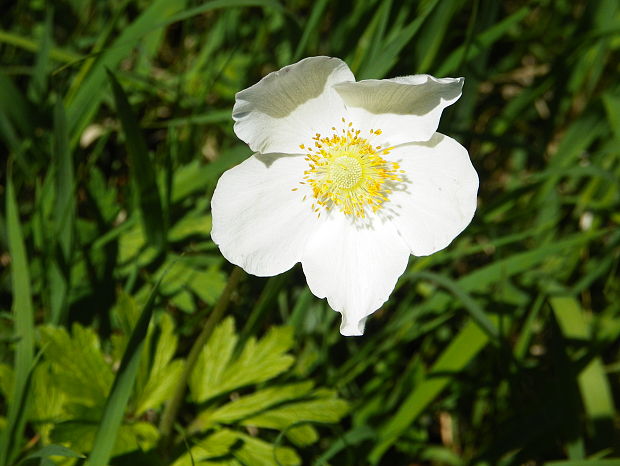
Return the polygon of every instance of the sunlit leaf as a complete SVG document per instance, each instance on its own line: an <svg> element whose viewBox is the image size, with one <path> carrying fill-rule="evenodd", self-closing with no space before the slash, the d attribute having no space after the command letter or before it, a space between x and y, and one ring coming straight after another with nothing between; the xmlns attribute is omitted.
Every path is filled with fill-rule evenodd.
<svg viewBox="0 0 620 466"><path fill-rule="evenodd" d="M102 351L99 339L93 329L84 327L77 323L72 326L71 335L64 327L44 326L39 328L41 339L41 345L44 349L44 357L51 365L54 372L57 376L57 385L66 395L71 403L78 403L89 407L102 406L107 397L114 378L113 372Z"/></svg>
<svg viewBox="0 0 620 466"><path fill-rule="evenodd" d="M190 386L194 399L200 402L221 394L247 385L259 383L273 378L290 367L294 360L287 352L293 345L292 329L284 327L272 327L265 336L258 341L253 338L249 339L238 357L230 358L237 339L234 333L232 320L228 319L216 329L202 352L190 378Z"/></svg>

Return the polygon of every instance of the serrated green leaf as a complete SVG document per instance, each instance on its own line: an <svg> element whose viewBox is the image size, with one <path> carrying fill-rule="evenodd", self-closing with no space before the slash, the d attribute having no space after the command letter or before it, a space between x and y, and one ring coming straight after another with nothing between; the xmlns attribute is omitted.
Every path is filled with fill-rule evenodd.
<svg viewBox="0 0 620 466"><path fill-rule="evenodd" d="M33 399L31 407L31 415L34 427L36 431L41 437L43 444L51 442L50 434L54 426L54 423L62 420L66 417L64 407L67 397L65 393L59 388L57 375L53 373L50 361L44 361L35 368L33 376Z"/></svg>
<svg viewBox="0 0 620 466"><path fill-rule="evenodd" d="M192 293L186 290L181 290L169 298L171 303L179 309L187 313L191 313L195 312L196 308L196 304L193 297Z"/></svg>
<svg viewBox="0 0 620 466"><path fill-rule="evenodd" d="M318 433L312 425L304 424L293 427L289 427L284 430L284 433L287 438L297 446L307 446L312 444L318 441L319 437Z"/></svg>
<svg viewBox="0 0 620 466"><path fill-rule="evenodd" d="M190 428L190 431L204 430L217 423L222 423L227 424L269 409L273 405L300 398L308 394L313 389L313 382L310 381L281 386L266 388L250 395L240 397L214 410L209 410L204 412L199 415Z"/></svg>
<svg viewBox="0 0 620 466"><path fill-rule="evenodd" d="M185 289L189 289L203 301L209 304L214 304L222 292L226 284L226 280L225 276L219 268L214 266L210 267L206 270L200 266L194 266L188 263L182 258L172 258L162 266L162 269L167 268L168 272L161 286L161 292L166 295L173 295Z"/></svg>
<svg viewBox="0 0 620 466"><path fill-rule="evenodd" d="M66 447L59 445L47 445L35 452L30 454L23 459L19 464L27 461L31 459L42 458L47 458L51 456L59 456L69 458L83 458L84 456Z"/></svg>
<svg viewBox="0 0 620 466"><path fill-rule="evenodd" d="M57 377L56 383L61 391L65 393L71 402L90 407L103 406L108 394L114 378L112 371L101 350L99 339L93 329L83 327L76 322L72 327L72 332L70 336L65 328L48 325L40 327L41 343L45 359L50 362Z"/></svg>
<svg viewBox="0 0 620 466"><path fill-rule="evenodd" d="M160 373L166 370L176 351L177 347L178 339L174 331L174 324L171 316L163 313L158 324L160 331L151 368L153 373Z"/></svg>
<svg viewBox="0 0 620 466"><path fill-rule="evenodd" d="M287 327L274 327L258 342L254 339L249 339L239 356L232 361L228 362L237 339L233 329L232 320L227 319L216 330L203 350L193 371L190 378L190 385L194 399L198 402L202 402L217 395L222 394L247 385L259 383L271 379L289 368L295 360L292 356L285 354L292 346L293 342L292 329Z"/></svg>
<svg viewBox="0 0 620 466"><path fill-rule="evenodd" d="M115 324L121 331L124 337L130 335L136 324L140 316L140 309L133 297L123 291L119 291L117 299L117 303L112 312L112 316Z"/></svg>
<svg viewBox="0 0 620 466"><path fill-rule="evenodd" d="M194 269L194 272L188 281L187 284L192 291L204 302L211 305L215 303L226 286L226 280L225 276L219 268L214 266L206 270L198 270Z"/></svg>
<svg viewBox="0 0 620 466"><path fill-rule="evenodd" d="M301 460L295 451L291 448L277 446L266 442L257 438L242 434L238 434L238 438L242 440L243 444L240 448L233 451L233 455L244 465L279 466L297 465L301 464Z"/></svg>
<svg viewBox="0 0 620 466"><path fill-rule="evenodd" d="M190 236L196 236L198 235L208 237L211 230L211 215L188 215L179 220L174 226L170 228L169 235L169 240L173 242L180 241Z"/></svg>
<svg viewBox="0 0 620 466"><path fill-rule="evenodd" d="M119 427L117 436L112 452L113 455L120 455L132 452L140 449L147 450L154 447L159 437L159 434L155 426L146 422L137 422L132 424L124 424ZM82 453L86 453L92 450L97 433L98 427L97 419L96 418L89 422L72 421L57 423L52 433L52 438L54 442L69 445L73 449Z"/></svg>
<svg viewBox="0 0 620 466"><path fill-rule="evenodd" d="M249 339L239 357L227 370L226 386L230 387L226 391L253 383L259 383L270 379L287 370L294 363L294 358L286 353L293 347L293 330L289 327L272 327L264 337L257 341L253 338Z"/></svg>
<svg viewBox="0 0 620 466"><path fill-rule="evenodd" d="M175 461L171 466L192 466L210 458L221 457L226 455L230 452L231 448L238 440L238 434L230 430L222 429L197 442L190 450Z"/></svg>
<svg viewBox="0 0 620 466"><path fill-rule="evenodd" d="M301 422L330 423L337 423L348 411L349 407L347 402L334 396L333 398L322 398L313 400L290 403L269 410L265 412L241 421L243 425L270 428L283 430L292 425Z"/></svg>
<svg viewBox="0 0 620 466"><path fill-rule="evenodd" d="M207 344L201 352L194 369L190 375L188 383L192 397L195 401L201 403L214 393L214 387L218 385L223 378L238 339L234 331L234 320L230 317L223 320L213 332Z"/></svg>
<svg viewBox="0 0 620 466"><path fill-rule="evenodd" d="M165 401L169 399L182 376L183 370L185 365L183 360L175 360L166 366L164 371L160 371L152 374L138 401L135 413L137 415L141 414L150 409L156 409L162 405Z"/></svg>
<svg viewBox="0 0 620 466"><path fill-rule="evenodd" d="M138 254L142 251L145 245L145 238L141 227L136 223L132 228L122 233L119 239L119 261L121 264L126 263L133 259ZM140 262L141 266L144 262Z"/></svg>
<svg viewBox="0 0 620 466"><path fill-rule="evenodd" d="M174 325L170 316L164 313L161 318L159 325L160 329L159 336L154 352L154 356L153 361L149 368L150 370L146 384L136 397L134 416L138 416L150 409L156 409L163 404L166 400L170 398L182 375L184 364L183 360L172 360L177 348L177 338L174 332Z"/></svg>

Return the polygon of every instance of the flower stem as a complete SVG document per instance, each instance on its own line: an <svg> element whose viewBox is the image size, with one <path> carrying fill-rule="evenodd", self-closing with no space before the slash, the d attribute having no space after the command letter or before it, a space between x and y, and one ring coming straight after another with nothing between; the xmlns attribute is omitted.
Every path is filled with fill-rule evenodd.
<svg viewBox="0 0 620 466"><path fill-rule="evenodd" d="M171 436L174 423L182 404L184 398L189 377L197 361L201 351L227 308L232 294L244 273L241 268L235 267L230 275L226 286L210 314L201 332L196 339L187 358L184 370L171 399L167 403L161 418L159 428L161 436L161 440L160 445L164 451L168 450L172 440Z"/></svg>

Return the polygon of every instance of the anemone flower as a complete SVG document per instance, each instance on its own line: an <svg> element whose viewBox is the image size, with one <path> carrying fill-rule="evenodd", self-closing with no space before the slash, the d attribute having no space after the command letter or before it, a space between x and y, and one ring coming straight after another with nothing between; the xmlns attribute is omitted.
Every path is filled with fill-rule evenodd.
<svg viewBox="0 0 620 466"><path fill-rule="evenodd" d="M310 57L271 73L252 86L238 93L233 110L234 132L256 153L221 176L212 199L212 238L226 259L256 276L271 276L282 273L300 261L310 290L343 316L340 330L343 335L362 335L367 317L386 301L407 266L409 255L426 256L445 248L471 222L476 206L478 177L465 148L452 138L436 132L442 110L460 97L464 78L436 78L429 75L414 75L389 79L356 81L348 66L340 59L328 57Z"/></svg>

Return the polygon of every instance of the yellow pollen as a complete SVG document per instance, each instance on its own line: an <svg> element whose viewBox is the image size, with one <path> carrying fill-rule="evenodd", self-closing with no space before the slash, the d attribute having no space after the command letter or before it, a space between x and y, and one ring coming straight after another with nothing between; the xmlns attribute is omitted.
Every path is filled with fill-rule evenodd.
<svg viewBox="0 0 620 466"><path fill-rule="evenodd" d="M308 167L300 184L306 184L310 186L313 196L311 209L320 216L320 209L330 210L335 207L346 215L363 218L369 213L378 211L394 188L394 183L403 181L403 173L398 163L386 161L382 156L388 155L391 149L374 146L355 129L351 123L342 118L345 128L339 130L332 126L333 135L324 137L317 133L313 138L315 149L302 145L299 146L309 151L306 156ZM381 130L369 130L369 138L381 134Z"/></svg>

